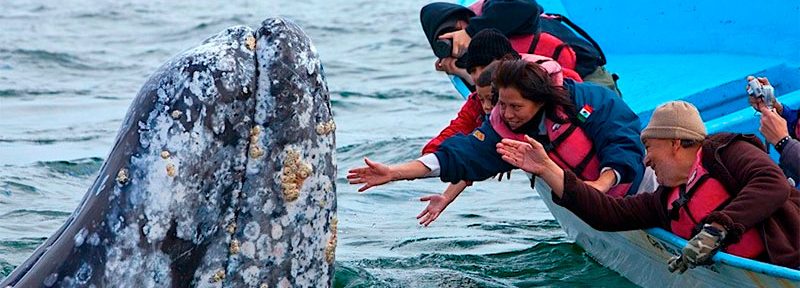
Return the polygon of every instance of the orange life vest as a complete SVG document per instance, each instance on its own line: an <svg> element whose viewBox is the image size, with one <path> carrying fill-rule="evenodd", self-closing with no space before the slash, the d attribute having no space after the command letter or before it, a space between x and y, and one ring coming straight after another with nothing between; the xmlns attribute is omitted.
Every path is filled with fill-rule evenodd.
<svg viewBox="0 0 800 288"><path fill-rule="evenodd" d="M732 197L718 180L714 179L701 164L702 148L697 153L697 159L692 168L688 183L675 188L667 197L667 208L672 218L670 226L673 233L685 239L691 239L702 226L703 221L709 214L722 208L728 204ZM742 236L739 242L730 245L723 249L727 253L746 258L755 258L762 254L765 249L763 241L757 230L751 227Z"/></svg>

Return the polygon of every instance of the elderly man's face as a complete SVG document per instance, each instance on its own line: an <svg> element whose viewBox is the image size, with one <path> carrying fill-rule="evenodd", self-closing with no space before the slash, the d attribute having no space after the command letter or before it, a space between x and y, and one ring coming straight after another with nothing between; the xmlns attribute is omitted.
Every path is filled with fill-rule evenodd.
<svg viewBox="0 0 800 288"><path fill-rule="evenodd" d="M681 163L677 153L681 149L679 140L667 139L645 139L644 143L647 151L645 159L645 164L653 169L657 178L657 182L661 185L669 187L675 187L687 182L689 172L688 170L692 163Z"/></svg>

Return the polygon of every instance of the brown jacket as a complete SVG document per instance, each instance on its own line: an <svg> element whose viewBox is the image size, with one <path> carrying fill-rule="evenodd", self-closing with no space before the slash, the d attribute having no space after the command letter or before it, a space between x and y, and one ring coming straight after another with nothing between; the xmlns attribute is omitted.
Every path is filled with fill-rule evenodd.
<svg viewBox="0 0 800 288"><path fill-rule="evenodd" d="M781 170L764 151L763 146L756 136L736 134L721 133L707 137L703 144L703 151L713 151L713 153L703 153L702 163L712 176L723 184L733 197L730 203L720 210L712 213L701 222L705 223L716 222L724 226L728 232L724 245L737 242L744 231L752 226L759 229L765 245L765 259L774 264L792 268L800 267L800 191L790 186ZM672 188L660 186L654 193L643 193L627 198L614 198L601 193L582 182L571 172L565 170L564 194L560 199L553 194L554 202L570 210L594 228L603 231L621 231L659 227L670 230L670 219L668 215L666 199Z"/></svg>

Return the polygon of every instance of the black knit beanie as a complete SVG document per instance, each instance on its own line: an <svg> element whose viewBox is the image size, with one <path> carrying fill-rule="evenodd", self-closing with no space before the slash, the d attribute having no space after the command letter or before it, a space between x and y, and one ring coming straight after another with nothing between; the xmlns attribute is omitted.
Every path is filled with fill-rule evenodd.
<svg viewBox="0 0 800 288"><path fill-rule="evenodd" d="M464 63L465 67L468 71L476 67L482 66L486 66L495 60L500 59L507 54L518 55L507 38L497 29L484 29L475 34L468 47L467 53L464 57L465 59Z"/></svg>

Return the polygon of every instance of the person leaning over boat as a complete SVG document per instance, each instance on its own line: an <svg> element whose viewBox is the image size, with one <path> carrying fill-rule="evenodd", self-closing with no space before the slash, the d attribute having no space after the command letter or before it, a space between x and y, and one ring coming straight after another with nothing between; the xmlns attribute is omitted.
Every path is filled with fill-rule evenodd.
<svg viewBox="0 0 800 288"><path fill-rule="evenodd" d="M767 142L773 145L780 154L780 166L786 175L800 188L800 141L797 140L800 135L800 111L783 105L775 98L771 109L765 105L763 98L752 97L748 97L748 101L753 108L761 112L761 125L759 129L764 136ZM764 85L770 85L769 80L766 77L757 79ZM751 75L747 80L752 80Z"/></svg>
<svg viewBox="0 0 800 288"><path fill-rule="evenodd" d="M477 34L470 44L470 50L465 61L470 74L474 79L476 86L476 92L472 93L457 115L456 119L452 120L449 125L425 145L422 152L423 155L436 152L443 141L457 134L468 135L474 130L480 127L492 110L497 100L497 94L492 87L492 76L499 59L504 56L510 59L522 59L526 61L536 63L546 70L552 81L558 86L563 86L563 78L567 75L576 82L580 82L580 76L573 71L568 72L552 59L542 56L526 54L522 56L512 49L507 39L495 29L485 29ZM428 205L417 216L421 225L427 226L432 223L457 196L473 183L469 181L460 181L456 183L450 183L442 194L427 195L420 198L420 201L428 201ZM498 180L502 180L503 174L498 175ZM510 178L510 173L505 174Z"/></svg>
<svg viewBox="0 0 800 288"><path fill-rule="evenodd" d="M462 57L468 53L471 42L477 33L486 29L495 29L505 36L513 39L513 49L520 53L535 54L555 59L563 68L578 72L580 77L608 88L619 94L614 77L604 68L605 58L597 46L576 35L573 31L554 18L555 16L543 14L543 8L534 1L528 0L493 0L489 1L479 1L467 8L456 4L439 2L431 3L423 7L420 12L421 25L431 46L435 47L438 40L447 39L451 41L452 51L450 57L439 58L436 62L436 69L460 76L467 81L471 80L464 75L443 69L463 62Z"/></svg>
<svg viewBox="0 0 800 288"><path fill-rule="evenodd" d="M455 119L451 120L450 124L424 146L422 152L424 154L435 152L444 140L456 134L468 134L482 125L484 117L490 113L482 108L488 106L481 103L478 93L480 88L478 79L486 67L494 61L499 60L505 57L511 59L521 59L531 62L535 62L546 69L553 79L560 86L565 77L579 83L583 81L575 71L562 68L558 63L551 59L543 56L528 54L519 54L511 46L507 38L495 29L485 29L475 35L469 46L470 53L464 56L465 69L456 67L453 62L441 63L450 67L444 68L449 71L462 70L464 72L452 72L458 75L468 75L479 89L469 95ZM491 90L490 83L482 88L485 97Z"/></svg>
<svg viewBox="0 0 800 288"><path fill-rule="evenodd" d="M347 177L351 184L364 184L359 191L393 181L438 176L442 181L454 183L464 180L480 181L515 168L502 160L495 150L495 145L504 137L519 137L524 134L549 142L549 152L562 158L561 164L578 171L596 190L607 191L620 195L636 193L644 173L644 149L639 139L640 123L637 115L615 94L606 88L591 84L579 83L566 79L561 87L555 86L546 71L536 64L520 60L501 61L495 72L494 82L499 92L498 103L490 115L491 119L469 135L456 135L445 140L435 153L425 155L415 161L389 166L364 158L367 166L349 170Z"/></svg>
<svg viewBox="0 0 800 288"><path fill-rule="evenodd" d="M571 211L595 229L603 231L621 231L661 227L689 240L679 256L671 258L667 266L672 271L685 272L688 268L707 263L718 250L742 257L760 260L791 268L800 267L800 191L790 186L777 166L766 153L760 140L753 135L722 133L707 136L705 126L696 108L687 102L675 101L658 106L641 135L647 150L646 163L655 170L660 187L653 193L641 193L631 197L621 198L608 197L575 176L573 172L561 168L550 159L539 142L529 138L525 141L503 140L497 147L497 151L509 163L541 178L552 188L553 202Z"/></svg>

